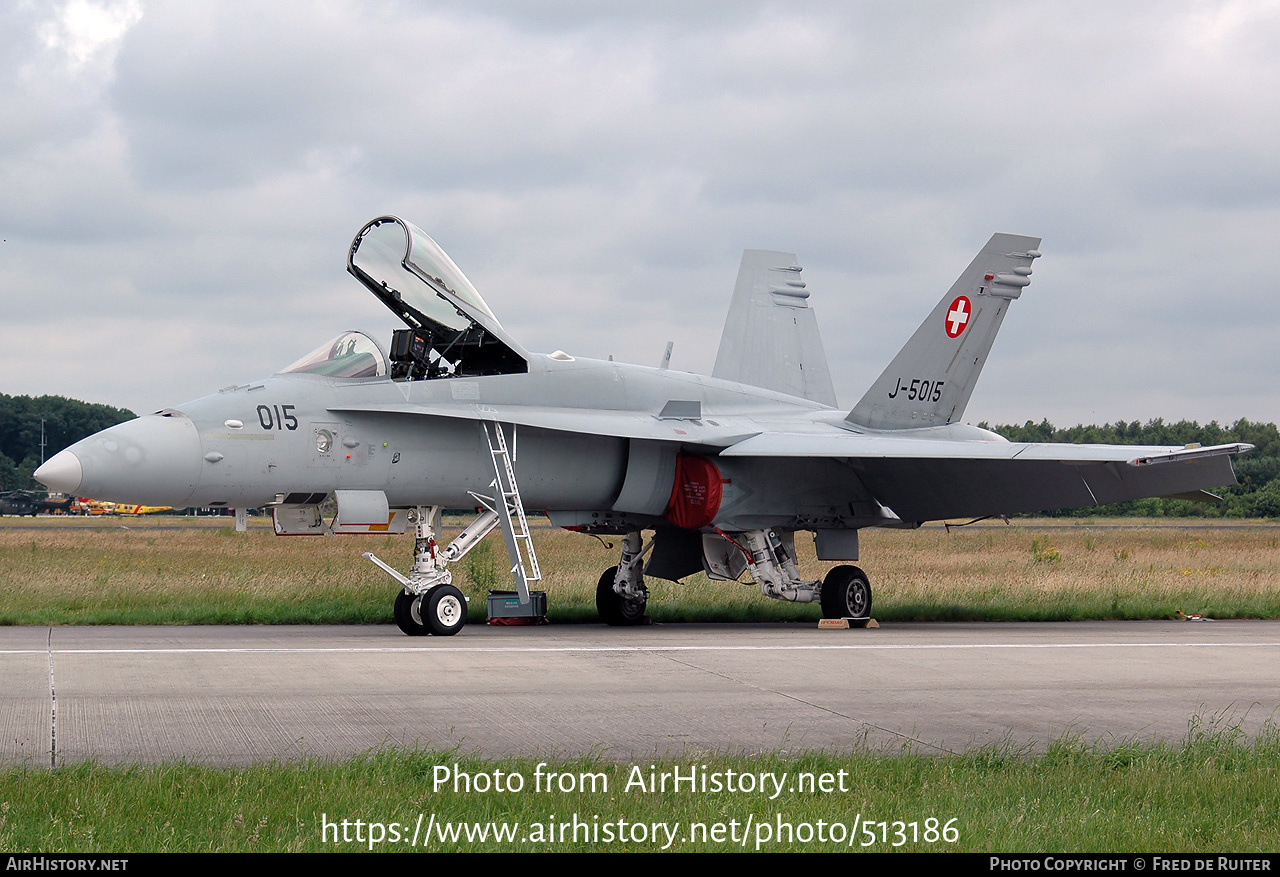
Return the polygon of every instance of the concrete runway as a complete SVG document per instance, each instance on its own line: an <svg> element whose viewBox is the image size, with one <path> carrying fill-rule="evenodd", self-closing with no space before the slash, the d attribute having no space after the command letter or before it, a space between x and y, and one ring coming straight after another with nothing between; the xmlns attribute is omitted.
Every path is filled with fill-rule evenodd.
<svg viewBox="0 0 1280 877"><path fill-rule="evenodd" d="M876 748L885 750L954 751L1000 741L1037 746L1069 732L1091 740L1182 739L1193 715L1239 720L1250 734L1280 710L1280 622L1116 622L1061 624L892 624L876 630L820 631L809 625L760 624L672 625L625 629L586 625L515 628L468 627L454 638L407 638L394 627L0 627L0 763L43 766L95 759L105 763L151 763L172 758L225 766L272 759L341 758L387 744L448 748L488 756L597 754L622 760L734 751Z"/></svg>

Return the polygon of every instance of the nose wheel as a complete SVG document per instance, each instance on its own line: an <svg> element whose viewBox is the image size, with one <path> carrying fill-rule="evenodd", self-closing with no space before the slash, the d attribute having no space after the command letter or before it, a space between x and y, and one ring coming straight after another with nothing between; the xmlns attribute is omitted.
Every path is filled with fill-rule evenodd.
<svg viewBox="0 0 1280 877"><path fill-rule="evenodd" d="M466 623L466 600L461 591L452 585L439 585L423 595L419 595L402 592L397 596L394 607L395 622L405 634L412 636L434 635L439 636L450 636L459 632Z"/></svg>
<svg viewBox="0 0 1280 877"><path fill-rule="evenodd" d="M369 552L363 555L403 586L394 603L394 618L398 627L408 636L428 635L450 636L459 632L467 622L466 598L460 590L451 584L452 576L447 568L448 564L461 558L498 524L500 515L490 510L481 515L445 548L440 549L435 539L443 507L430 506L411 509L408 516L416 525L414 563L409 576L405 576Z"/></svg>

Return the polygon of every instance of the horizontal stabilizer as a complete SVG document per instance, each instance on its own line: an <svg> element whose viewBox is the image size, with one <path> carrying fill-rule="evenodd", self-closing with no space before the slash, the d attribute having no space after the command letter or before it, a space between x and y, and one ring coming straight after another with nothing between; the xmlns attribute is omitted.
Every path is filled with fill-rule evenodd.
<svg viewBox="0 0 1280 877"><path fill-rule="evenodd" d="M848 422L875 429L892 430L944 425L960 420L1009 306L1030 282L1031 262L1039 256L1040 238L997 233L987 243L848 416Z"/></svg>
<svg viewBox="0 0 1280 877"><path fill-rule="evenodd" d="M712 375L717 378L793 395L832 407L836 404L835 394L814 311L808 303L809 294L794 254L760 250L745 250Z"/></svg>

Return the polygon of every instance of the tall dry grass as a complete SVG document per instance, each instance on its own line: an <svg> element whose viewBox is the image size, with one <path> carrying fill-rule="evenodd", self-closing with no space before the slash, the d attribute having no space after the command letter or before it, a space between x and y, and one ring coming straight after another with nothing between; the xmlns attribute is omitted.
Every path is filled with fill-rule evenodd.
<svg viewBox="0 0 1280 877"><path fill-rule="evenodd" d="M1207 530L1171 528L1107 529L1094 526L1042 529L1021 521L947 530L862 531L862 561L875 591L874 615L883 620L1048 620L1169 617L1181 612L1219 617L1280 617L1280 529L1244 526ZM276 538L261 522L247 533L235 533L227 523L194 522L172 530L174 519L125 523L129 529L65 528L38 521L0 529L0 624L104 623L329 623L389 621L395 584L360 556L366 549L404 570L412 552L412 535L326 538ZM618 562L618 539L611 549L590 537L540 528L534 534L553 621L593 620L595 585L602 571ZM785 604L763 598L753 584L710 582L701 573L678 585L650 578L650 614L657 620L816 619L817 607ZM495 533L453 568L455 580L472 598L472 621L481 618L488 589L509 587L500 537ZM836 564L816 561L811 538L797 537L802 572L816 578Z"/></svg>

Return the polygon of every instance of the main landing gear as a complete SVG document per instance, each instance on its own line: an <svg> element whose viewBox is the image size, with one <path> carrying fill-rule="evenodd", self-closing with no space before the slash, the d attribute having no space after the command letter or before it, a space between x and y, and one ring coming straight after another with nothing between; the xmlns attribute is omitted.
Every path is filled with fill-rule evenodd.
<svg viewBox="0 0 1280 877"><path fill-rule="evenodd" d="M794 602L819 602L824 618L848 618L851 626L865 626L870 618L872 596L869 582L862 570L851 565L833 568L821 582L802 580L795 559L794 532L769 529L744 532L736 537L723 533L719 534L739 548L745 556L748 570L759 585L764 596Z"/></svg>
<svg viewBox="0 0 1280 877"><path fill-rule="evenodd" d="M824 618L847 619L852 627L865 627L871 618L872 590L866 574L856 566L844 565L831 569L822 581L807 581L801 578L795 559L794 532L762 529L735 533L718 532L703 536L704 567L712 578L734 580L748 570L764 596L791 602L818 602ZM601 620L613 627L643 623L648 594L643 578L643 559L653 547L652 541L643 547L641 533L635 530L625 535L620 564L602 573L597 586L596 603Z"/></svg>
<svg viewBox="0 0 1280 877"><path fill-rule="evenodd" d="M596 602L598 612L602 621L611 626L634 626L644 622L648 593L643 578L643 559L653 547L652 541L642 548L642 534L637 530L625 534L620 564L607 570L601 576L597 585Z"/></svg>
<svg viewBox="0 0 1280 877"><path fill-rule="evenodd" d="M850 620L850 626L865 627L871 617L872 591L866 574L857 566L843 565L834 568L828 572L822 583L820 601L824 618L844 618Z"/></svg>

